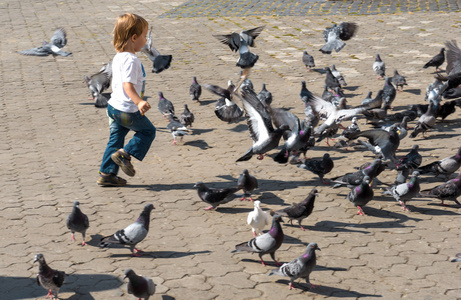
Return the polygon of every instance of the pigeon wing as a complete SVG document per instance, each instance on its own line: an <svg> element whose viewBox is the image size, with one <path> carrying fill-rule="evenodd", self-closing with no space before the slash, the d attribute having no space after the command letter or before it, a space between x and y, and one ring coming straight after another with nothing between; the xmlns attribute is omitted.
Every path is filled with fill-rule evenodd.
<svg viewBox="0 0 461 300"><path fill-rule="evenodd" d="M256 39L265 27L266 26L261 26L249 30L245 30L241 32L240 37L241 35L243 39L244 38L248 45L249 46L254 47L254 39Z"/></svg>
<svg viewBox="0 0 461 300"><path fill-rule="evenodd" d="M216 38L222 43L228 46L229 46L230 49L235 52L240 48L240 35L237 33L233 32L233 33L225 35L212 35Z"/></svg>
<svg viewBox="0 0 461 300"><path fill-rule="evenodd" d="M457 73L461 71L461 50L458 46L456 41L454 40L450 40L452 41L447 41L445 44L447 48L446 55L447 64L446 69L446 73L448 74L452 74Z"/></svg>
<svg viewBox="0 0 461 300"><path fill-rule="evenodd" d="M60 48L62 48L66 45L67 41L66 36L66 31L62 28L58 28L54 33L52 37L51 38L50 43Z"/></svg>
<svg viewBox="0 0 461 300"><path fill-rule="evenodd" d="M340 30L339 38L342 40L346 40L344 41L351 39L355 34L357 32L358 26L356 23L350 22L341 22L339 26Z"/></svg>

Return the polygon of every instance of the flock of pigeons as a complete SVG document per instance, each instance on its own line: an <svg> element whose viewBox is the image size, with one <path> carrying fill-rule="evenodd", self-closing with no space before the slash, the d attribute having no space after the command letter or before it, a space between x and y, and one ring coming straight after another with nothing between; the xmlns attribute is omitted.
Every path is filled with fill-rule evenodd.
<svg viewBox="0 0 461 300"><path fill-rule="evenodd" d="M406 84L405 78L395 71L393 77L387 77L385 63L378 53L372 67L378 78L385 78L384 85L373 99L372 92L357 107L348 107L343 91L347 85L343 75L333 66L322 69L325 75L325 88L321 96L311 93L303 80L299 97L304 105L305 118L301 120L287 109L272 107L272 96L264 84L260 92L256 93L249 76L259 57L250 51L264 26L240 32L214 36L239 55L236 65L242 69L239 82L235 85L230 80L226 88L211 84L203 84L205 89L220 97L215 106L215 113L218 119L230 123L246 119L253 145L235 161L248 161L255 155L262 160L268 151L281 149L273 158L277 163L292 163L317 175L324 184L333 184L334 188L345 186L351 188L346 198L358 208L358 214L364 215L363 207L374 198L373 183L378 181L377 176L386 169L397 170L395 183L387 187L384 195L392 196L408 212L406 203L413 198L421 195L440 199L454 201L461 206L457 199L461 194L461 173L454 179L449 178L461 167L461 148L452 156L421 166L422 160L418 145L414 145L409 153L401 157L396 156L400 141L408 135L408 122L417 120L409 137L413 138L434 128L437 118L444 119L455 111L455 106L461 106L461 87L461 51L455 41L448 41L438 54L423 67L435 67L437 75L434 82L428 86L425 99L430 103L412 105L406 110L388 114L398 93ZM264 266L263 255L269 254L279 268L271 270L270 275L290 276L289 289L293 288L293 281L303 277L312 289L309 276L316 264L316 250L321 250L315 242L309 243L302 255L282 265L275 258L275 253L283 243L282 217L297 221L301 229L306 230L300 223L312 213L318 190L313 188L304 201L269 214L262 210L260 201L254 201L254 210L249 213L247 220L255 237L249 241L238 244L233 252L257 252ZM376 154L376 159L361 166L357 166L357 170L329 180L323 178L335 167L329 153L325 153L321 159L306 159L306 152L324 139L328 141L339 134L341 140L332 147L339 148L369 150ZM247 198L252 201L251 194L258 186L258 180L245 169L239 177L236 185L224 188L212 188L201 182L195 183L199 198L209 205L205 210L211 210L236 198L238 191L243 190L242 200ZM106 247L111 244L123 244L129 246L133 256L139 256L142 251L135 247L148 235L150 214L154 206L148 203L144 208L138 219L127 227L101 239L99 246ZM174 144L185 135L190 134L194 116L186 104L179 118L175 115L174 105L159 91L158 109L169 122L167 128L171 130ZM325 55L343 49L346 41L354 36L358 28L357 23L343 22L325 29L323 33L326 44L319 49ZM97 107L106 107L108 98L103 93L110 85L112 71L110 61L98 73L84 78ZM35 259L40 264L37 282L49 291L48 296L57 297L66 273L49 268L42 254L36 254ZM68 56L72 54L61 49L66 45L66 32L61 27L54 32L50 42L36 48L19 52L20 54L41 56L54 55ZM129 279L127 291L139 298L148 299L155 291L155 285L151 279L138 275L129 268L124 275ZM67 226L71 232L73 242L75 232L81 232L85 246L85 234L89 226L88 218L80 209L77 200L67 220ZM146 45L142 50L153 63L152 72L158 73L170 67L172 55L161 55L152 45L151 29ZM444 175L446 182L434 188L420 190L421 174ZM203 90L195 76L189 90L192 101L199 102ZM314 57L304 51L302 60L308 71L315 67ZM356 121L362 115L374 129L361 131ZM439 68L447 60L446 75L442 75ZM340 123L351 119L351 124L346 128ZM271 224L270 230L264 233L264 228ZM236 103L239 98L243 109ZM452 100L441 103L443 98ZM279 147L282 138L285 142Z"/></svg>

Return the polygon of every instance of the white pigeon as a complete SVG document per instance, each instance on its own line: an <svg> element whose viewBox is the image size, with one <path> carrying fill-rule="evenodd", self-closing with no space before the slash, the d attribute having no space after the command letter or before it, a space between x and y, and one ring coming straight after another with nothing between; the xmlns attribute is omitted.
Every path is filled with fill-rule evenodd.
<svg viewBox="0 0 461 300"><path fill-rule="evenodd" d="M252 231L254 236L261 235L263 230L266 225L270 225L271 223L271 219L267 213L263 211L260 207L260 201L255 201L254 204L254 210L252 211L248 214L247 223L252 227Z"/></svg>

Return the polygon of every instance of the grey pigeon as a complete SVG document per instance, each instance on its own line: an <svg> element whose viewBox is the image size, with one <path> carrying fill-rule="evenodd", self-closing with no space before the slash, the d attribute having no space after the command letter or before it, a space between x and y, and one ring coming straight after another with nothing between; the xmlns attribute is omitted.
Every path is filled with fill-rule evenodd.
<svg viewBox="0 0 461 300"><path fill-rule="evenodd" d="M385 83L383 89L383 95L382 95L384 103L388 106L390 107L393 101L395 100L396 96L396 90L392 83L392 78L386 77L385 78Z"/></svg>
<svg viewBox="0 0 461 300"><path fill-rule="evenodd" d="M241 79L241 83L239 87L240 89L247 88L248 88L254 91L254 86L252 82L248 77L248 74L250 73L245 73L242 71L240 71L239 75Z"/></svg>
<svg viewBox="0 0 461 300"><path fill-rule="evenodd" d="M410 210L406 207L406 202L410 200L419 194L420 190L419 175L420 175L418 171L414 171L410 180L408 183L403 183L392 187L387 190L382 194L393 196L396 201L399 202L403 210L408 211Z"/></svg>
<svg viewBox="0 0 461 300"><path fill-rule="evenodd" d="M275 274L282 276L290 277L289 290L294 288L293 284L296 279L300 278L304 278L310 289L317 287L317 286L310 283L309 277L311 273L316 265L316 255L315 250L321 250L315 242L311 242L313 243L309 243L305 251L302 255L288 263L285 263L277 269L273 269L268 275L270 276Z"/></svg>
<svg viewBox="0 0 461 300"><path fill-rule="evenodd" d="M461 253L457 253L455 256L455 257L450 258L450 262L461 262Z"/></svg>
<svg viewBox="0 0 461 300"><path fill-rule="evenodd" d="M341 85L339 81L333 74L330 68L329 67L325 67L324 70L326 71L325 84L327 88L331 90L335 90L336 88L340 88L341 90Z"/></svg>
<svg viewBox="0 0 461 300"><path fill-rule="evenodd" d="M290 223L291 225L293 220L297 220L299 225L302 230L306 230L301 224L303 219L307 218L313 211L314 205L315 200L318 195L318 189L313 189L303 201L299 203L296 203L291 206L275 212L277 214L286 217L290 218Z"/></svg>
<svg viewBox="0 0 461 300"><path fill-rule="evenodd" d="M215 104L215 113L218 118L223 121L230 123L239 121L243 115L243 110L233 101L233 91L235 87L231 80L229 80L227 89L222 88L216 85L204 84L204 87L209 91L221 97Z"/></svg>
<svg viewBox="0 0 461 300"><path fill-rule="evenodd" d="M265 107L268 105L271 105L272 101L272 93L267 90L266 88L266 84L264 83L263 82L261 91L259 92L257 96L258 98Z"/></svg>
<svg viewBox="0 0 461 300"><path fill-rule="evenodd" d="M397 130L397 126L392 125L389 132L385 130L379 129L373 129L351 134L351 139L355 139L359 137L364 137L368 139L369 143L361 141L358 141L363 145L364 145L371 151L378 155L382 156L383 160L391 160L392 162L396 162L395 152L398 148L400 144L400 141Z"/></svg>
<svg viewBox="0 0 461 300"><path fill-rule="evenodd" d="M312 55L308 54L308 52L307 51L303 51L303 54L302 59L303 63L308 71L310 71L315 67L315 63L314 58Z"/></svg>
<svg viewBox="0 0 461 300"><path fill-rule="evenodd" d="M357 214L361 215L365 215L365 214L362 207L366 205L367 203L373 199L374 193L371 187L370 186L370 178L369 176L365 176L362 181L360 185L353 187L349 193L346 198L351 202L358 208L358 210Z"/></svg>
<svg viewBox="0 0 461 300"><path fill-rule="evenodd" d="M407 136L408 132L407 127L408 129L408 123L410 119L410 117L408 116L404 116L404 117L400 123L387 124L381 125L373 124L373 127L382 129L389 132L390 131L392 126L395 126L400 140L401 140Z"/></svg>
<svg viewBox="0 0 461 300"><path fill-rule="evenodd" d="M152 62L153 63L152 70L153 73L159 73L166 69L170 67L172 59L172 55L161 55L159 51L154 48L152 44L152 26L151 28L146 43L141 50Z"/></svg>
<svg viewBox="0 0 461 300"><path fill-rule="evenodd" d="M44 254L36 254L34 259L34 263L38 261L39 263L39 271L36 278L37 284L43 286L48 292L47 297L58 299L58 293L60 288L63 284L66 276L65 272L52 269L47 264L43 255Z"/></svg>
<svg viewBox="0 0 461 300"><path fill-rule="evenodd" d="M418 168L421 164L422 160L422 156L420 155L418 151L419 147L418 145L414 145L408 154L403 157L398 160L400 161L396 164L396 168L398 172L398 173L397 177L394 183L396 185L404 183L408 177L411 171Z"/></svg>
<svg viewBox="0 0 461 300"><path fill-rule="evenodd" d="M357 117L353 117L351 121L351 124L345 129L344 130L341 135L345 137L347 139L349 139L350 135L354 133L360 132L360 129L357 122Z"/></svg>
<svg viewBox="0 0 461 300"><path fill-rule="evenodd" d="M173 138L172 146L173 144L174 146L177 142L177 137L179 137L181 142L185 135L188 135L190 131L187 126L182 123L173 113L172 113L168 115L169 123L167 126L168 130L169 128L172 134Z"/></svg>
<svg viewBox="0 0 461 300"><path fill-rule="evenodd" d="M383 98L382 106L378 108L370 108L364 111L363 113L367 120L367 121L372 123L378 121L378 122L382 120L387 119L388 115L388 110L391 108L389 104L385 103ZM367 106L373 105L373 104L377 102L370 102Z"/></svg>
<svg viewBox="0 0 461 300"><path fill-rule="evenodd" d="M325 54L330 54L334 50L338 53L346 44L342 41L347 41L353 37L357 31L358 27L356 23L350 22L341 22L339 25L335 24L331 27L326 28L323 32L323 36L326 43L319 51Z"/></svg>
<svg viewBox="0 0 461 300"><path fill-rule="evenodd" d="M192 124L195 120L194 114L190 111L187 104L184 104L184 110L182 114L180 116L180 121L184 126L188 127L192 127Z"/></svg>
<svg viewBox="0 0 461 300"><path fill-rule="evenodd" d="M348 173L344 175L331 179L336 184L332 187L336 188L345 185L351 187L360 185L362 182L364 177L367 176L372 180L378 176L380 172L383 165L382 161L379 159L375 159L372 163L365 167L360 169L357 171L352 173Z"/></svg>
<svg viewBox="0 0 461 300"><path fill-rule="evenodd" d="M209 210L217 208L219 205L227 203L235 199L235 195L234 195L237 191L241 189L241 187L237 186L226 188L210 188L206 186L203 182L197 182L194 186L197 190L199 198L206 203L211 205L204 210Z"/></svg>
<svg viewBox="0 0 461 300"><path fill-rule="evenodd" d="M331 69L331 71L334 77L337 79L341 86L347 86L347 84L345 80L343 75L337 70L334 64L332 64Z"/></svg>
<svg viewBox="0 0 461 300"><path fill-rule="evenodd" d="M156 286L152 279L144 276L140 276L135 273L132 269L128 269L125 271L125 275L123 279L128 278L127 289L128 294L132 294L136 297L140 299L148 300L154 294L156 290Z"/></svg>
<svg viewBox="0 0 461 300"><path fill-rule="evenodd" d="M335 92L331 91L330 90L325 83L324 88L324 90L322 94L321 98L325 100L325 101L332 102L333 97L335 96Z"/></svg>
<svg viewBox="0 0 461 300"><path fill-rule="evenodd" d="M169 116L171 114L175 114L175 111L173 103L164 97L164 95L160 90L158 93L159 96L158 109L162 114L165 117Z"/></svg>
<svg viewBox="0 0 461 300"><path fill-rule="evenodd" d="M368 110L376 108L380 108L383 107L383 101L384 103L383 96L384 91L382 89L380 90L379 90L374 98L370 100L364 99L361 104L367 108ZM371 92L368 93L370 94L366 97L371 97Z"/></svg>
<svg viewBox="0 0 461 300"><path fill-rule="evenodd" d="M258 253L260 259L263 266L267 265L266 264L263 259L262 256L269 253L271 257L278 266L282 266L275 258L275 252L279 249L282 244L284 240L284 234L280 222L283 222L281 215L274 215L272 221L272 225L270 231L256 237L247 242L244 242L235 246L235 250L230 253L239 252L245 252Z"/></svg>
<svg viewBox="0 0 461 300"><path fill-rule="evenodd" d="M372 91L369 91L367 94L366 98L363 101L362 99L361 105L365 105L369 103L373 100L372 95ZM382 105L380 104L378 107L379 107Z"/></svg>
<svg viewBox="0 0 461 300"><path fill-rule="evenodd" d="M461 203L457 199L461 194L461 171L457 177L442 184L430 189L423 190L419 193L423 196L427 197L440 199L442 201L442 205L446 205L444 203L445 200L453 201L461 207Z"/></svg>
<svg viewBox="0 0 461 300"><path fill-rule="evenodd" d="M383 78L384 78L385 74L385 64L382 60L379 54L376 54L375 61L372 66L373 69L378 77L378 79Z"/></svg>
<svg viewBox="0 0 461 300"><path fill-rule="evenodd" d="M431 93L432 93L438 94L438 91L442 88L443 84L443 81L437 78L435 78L434 82L433 82L426 87L426 91L424 100L427 101L429 98Z"/></svg>
<svg viewBox="0 0 461 300"><path fill-rule="evenodd" d="M89 77L84 74L84 79L90 92L92 96L92 100L95 101L95 106L100 108L107 107L108 99L101 93L105 90L110 87L112 76L112 61L102 67L98 73L94 74Z"/></svg>
<svg viewBox="0 0 461 300"><path fill-rule="evenodd" d="M434 102L435 101L430 101L429 106L427 110L418 120L415 126L414 127L413 131L410 135L411 138L415 138L419 133L422 133L423 137L426 132L427 131L435 125L436 121L436 114L438 103Z"/></svg>
<svg viewBox="0 0 461 300"><path fill-rule="evenodd" d="M324 184L330 184L324 180L324 176L328 173L333 169L334 165L333 161L328 153L325 153L322 159L313 159L305 160L303 164L298 165L299 168L302 168L312 172L317 175L318 175Z"/></svg>
<svg viewBox="0 0 461 300"><path fill-rule="evenodd" d="M405 77L399 74L397 70L394 70L394 74L392 78L392 83L394 84L398 91L402 91L403 91L403 87L404 85L408 85ZM399 89L400 86L400 90Z"/></svg>
<svg viewBox="0 0 461 300"><path fill-rule="evenodd" d="M441 48L440 52L436 55L429 61L423 66L423 68L434 67L436 68L436 72L440 70L439 68L445 61L445 48Z"/></svg>
<svg viewBox="0 0 461 300"><path fill-rule="evenodd" d="M44 42L43 46L17 52L23 55L32 56L46 56L53 55L54 57L58 55L64 56L68 56L72 54L61 49L67 44L66 31L62 28L58 28L54 33L49 43Z"/></svg>
<svg viewBox="0 0 461 300"><path fill-rule="evenodd" d="M312 93L307 89L306 82L307 81L302 81L301 84L300 98L303 102L307 103L306 102Z"/></svg>
<svg viewBox="0 0 461 300"><path fill-rule="evenodd" d="M189 89L189 93L192 100L198 102L202 92L202 88L200 84L198 82L196 76L194 76L193 79L193 81Z"/></svg>
<svg viewBox="0 0 461 300"><path fill-rule="evenodd" d="M75 242L74 232L78 232L82 234L83 240L81 244L82 246L86 245L85 238L86 231L89 227L89 220L87 216L83 213L82 213L80 209L80 205L79 201L75 201L73 205L73 207L72 211L68 217L66 223L67 228L71 230L71 240Z"/></svg>
<svg viewBox="0 0 461 300"><path fill-rule="evenodd" d="M239 177L237 183L238 186L243 190L244 194L241 200L245 200L248 196L250 201L254 201L251 197L251 193L257 188L258 188L258 182L256 178L254 176L250 175L248 170L244 169L242 173Z"/></svg>
<svg viewBox="0 0 461 300"><path fill-rule="evenodd" d="M136 221L125 228L117 231L112 235L101 238L101 242L99 243L99 247L103 248L108 246L111 244L116 244L129 245L132 256L140 256L139 252L143 252L139 249L135 248L138 243L145 239L149 231L150 217L151 212L154 208L153 204L147 204L144 208L139 217Z"/></svg>
<svg viewBox="0 0 461 300"><path fill-rule="evenodd" d="M441 174L446 176L447 180L450 175L457 171L461 165L461 146L455 155L431 163L420 167L418 170L421 174L433 173L437 176Z"/></svg>

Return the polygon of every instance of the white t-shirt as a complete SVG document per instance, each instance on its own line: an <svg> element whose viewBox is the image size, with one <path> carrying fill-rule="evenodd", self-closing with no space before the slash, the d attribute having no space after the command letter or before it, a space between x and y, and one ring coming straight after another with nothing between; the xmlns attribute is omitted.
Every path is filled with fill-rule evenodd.
<svg viewBox="0 0 461 300"><path fill-rule="evenodd" d="M145 79L146 75L143 67L140 61L136 55L129 52L118 52L114 57L112 63L112 89L111 98L108 103L116 109L124 112L133 113L139 110L137 106L127 95L123 88L123 83L128 82L132 83L137 93L142 99L145 86Z"/></svg>

